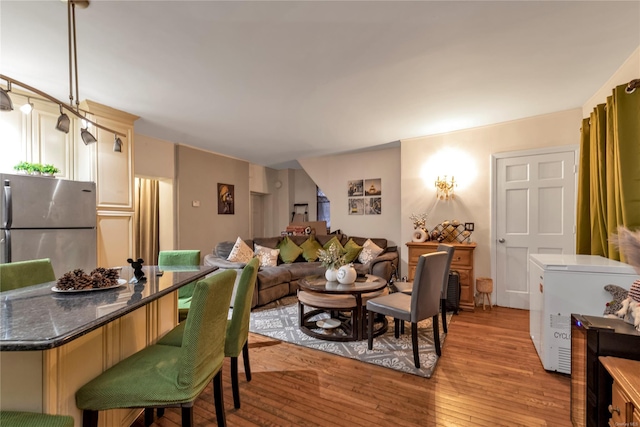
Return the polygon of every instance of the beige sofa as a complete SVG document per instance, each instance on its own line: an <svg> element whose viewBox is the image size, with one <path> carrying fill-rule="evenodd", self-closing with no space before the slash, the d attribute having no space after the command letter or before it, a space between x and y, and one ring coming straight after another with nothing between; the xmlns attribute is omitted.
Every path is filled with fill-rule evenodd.
<svg viewBox="0 0 640 427"><path fill-rule="evenodd" d="M325 274L325 270L318 261L308 262L300 255L293 263L285 264L279 257L277 266L265 267L260 267L257 278L252 307L264 305L288 295L294 295L298 288L298 280L306 276ZM377 238L371 238L371 241L384 250L381 254L366 264L362 264L356 259L353 264L359 274L372 274L383 278L388 282L397 268L399 258L397 247L388 245L387 239ZM235 269L240 271L246 264L231 262L227 260L235 242L222 242L217 244L212 254L205 255L204 264L208 266L215 266L221 269ZM351 239L361 247L368 238L358 237L351 237L341 234L315 236L316 240L323 245L335 236L343 246ZM255 238L251 240L244 240L251 249L258 245L275 249L283 238L279 237ZM307 240L308 236L288 236L295 244L300 245Z"/></svg>

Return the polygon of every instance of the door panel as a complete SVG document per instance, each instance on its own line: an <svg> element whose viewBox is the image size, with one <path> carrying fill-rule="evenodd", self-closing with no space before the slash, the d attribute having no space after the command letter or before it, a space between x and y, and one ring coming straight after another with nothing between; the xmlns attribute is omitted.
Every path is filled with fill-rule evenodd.
<svg viewBox="0 0 640 427"><path fill-rule="evenodd" d="M529 310L528 260L531 253L574 253L575 195L575 151L516 156L497 159L496 166L496 239L496 284L498 305Z"/></svg>

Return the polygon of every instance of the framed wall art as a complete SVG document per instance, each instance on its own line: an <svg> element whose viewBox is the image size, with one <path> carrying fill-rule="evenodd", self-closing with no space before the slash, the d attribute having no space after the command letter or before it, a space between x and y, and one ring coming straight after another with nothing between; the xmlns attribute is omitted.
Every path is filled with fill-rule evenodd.
<svg viewBox="0 0 640 427"><path fill-rule="evenodd" d="M382 179L379 178L375 179L368 179L364 180L364 184L365 196L379 196L382 194L381 189L381 180Z"/></svg>
<svg viewBox="0 0 640 427"><path fill-rule="evenodd" d="M365 199L365 214L368 215L379 215L382 213L381 210L381 197L370 197Z"/></svg>
<svg viewBox="0 0 640 427"><path fill-rule="evenodd" d="M363 215L364 213L364 199L362 198L350 198L348 201L349 215Z"/></svg>
<svg viewBox="0 0 640 427"><path fill-rule="evenodd" d="M218 195L218 214L234 214L234 185L229 184L217 183Z"/></svg>
<svg viewBox="0 0 640 427"><path fill-rule="evenodd" d="M363 195L363 180L350 180L352 181L348 181L348 197L364 196Z"/></svg>

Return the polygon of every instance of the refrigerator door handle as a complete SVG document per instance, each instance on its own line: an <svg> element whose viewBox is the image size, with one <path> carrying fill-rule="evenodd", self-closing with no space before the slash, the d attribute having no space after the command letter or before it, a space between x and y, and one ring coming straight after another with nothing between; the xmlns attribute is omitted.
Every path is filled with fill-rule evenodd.
<svg viewBox="0 0 640 427"><path fill-rule="evenodd" d="M3 259L0 260L0 263L7 263L11 262L11 231L7 229L3 230L3 234L1 242L3 246L2 257Z"/></svg>
<svg viewBox="0 0 640 427"><path fill-rule="evenodd" d="M12 197L10 181L5 179L3 189L4 206L4 210L3 214L4 222L1 228L9 229L12 224Z"/></svg>

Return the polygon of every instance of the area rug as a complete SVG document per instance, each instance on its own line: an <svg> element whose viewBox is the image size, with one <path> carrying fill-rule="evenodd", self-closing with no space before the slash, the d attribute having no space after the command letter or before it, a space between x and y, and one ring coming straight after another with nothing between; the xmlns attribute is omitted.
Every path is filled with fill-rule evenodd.
<svg viewBox="0 0 640 427"><path fill-rule="evenodd" d="M431 378L438 359L433 342L432 320L428 319L418 324L420 369L415 368L411 341L410 326L405 327L405 333L397 339L394 336L394 321L389 317L389 326L386 333L375 338L373 350L369 351L367 347L367 340L351 342L340 342L321 340L307 335L298 328L298 310L297 299L294 295L279 300L262 307L256 308L251 312L250 327L251 332L301 346L323 351L427 378ZM440 341L442 346L446 336L440 324ZM450 323L452 314L448 312L446 323ZM320 315L315 321L329 315ZM323 333L334 333L329 330Z"/></svg>

